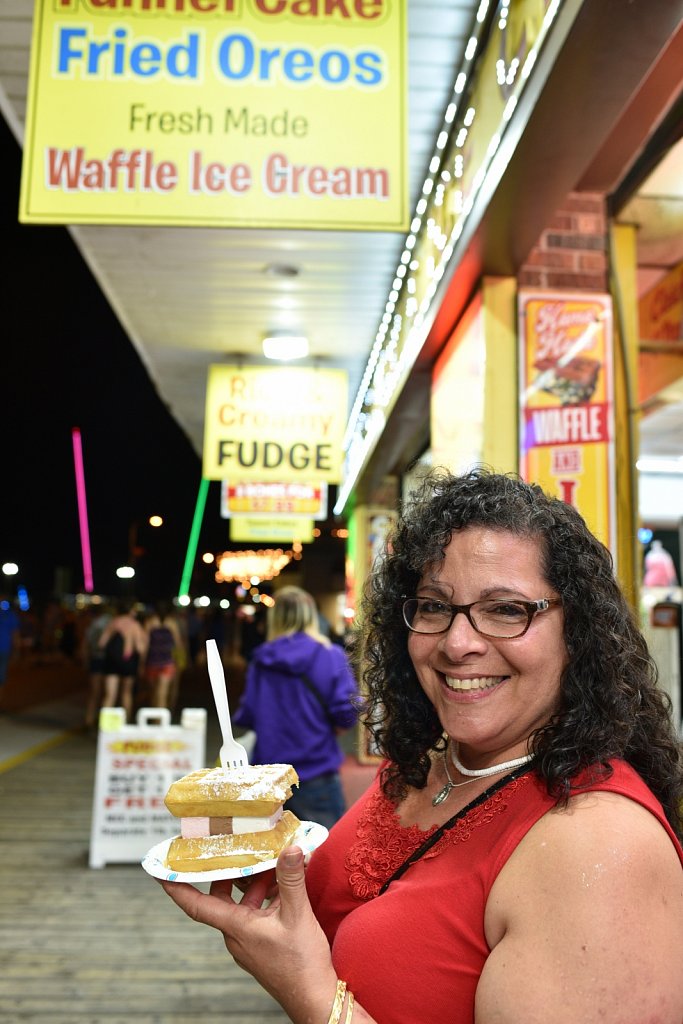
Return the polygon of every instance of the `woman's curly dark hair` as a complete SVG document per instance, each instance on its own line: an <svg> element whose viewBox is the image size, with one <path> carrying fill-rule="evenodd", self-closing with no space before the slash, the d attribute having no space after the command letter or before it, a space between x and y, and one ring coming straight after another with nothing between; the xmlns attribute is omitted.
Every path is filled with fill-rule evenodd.
<svg viewBox="0 0 683 1024"><path fill-rule="evenodd" d="M405 597L413 595L426 566L440 564L453 532L473 525L508 531L541 541L544 573L548 582L561 597L564 613L564 638L569 657L561 678L561 699L557 715L530 738L537 773L545 780L550 794L564 804L572 791L572 779L589 765L609 774L608 760L621 757L632 765L659 799L675 832L682 836L683 759L672 723L670 698L657 688L657 672L633 613L615 577L610 553L591 533L575 508L514 476L478 469L457 477L443 470L433 470L407 503L387 543L387 551L368 579L353 648L367 694L364 715L379 751L391 761L381 780L386 794L397 800L411 787L425 786L434 750L443 749L442 725L419 683L408 652L402 604Z"/></svg>

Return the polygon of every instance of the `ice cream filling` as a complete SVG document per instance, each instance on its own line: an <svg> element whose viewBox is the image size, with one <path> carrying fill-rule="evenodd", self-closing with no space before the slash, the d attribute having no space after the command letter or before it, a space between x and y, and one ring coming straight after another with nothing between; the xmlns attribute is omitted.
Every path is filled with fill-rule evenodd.
<svg viewBox="0 0 683 1024"><path fill-rule="evenodd" d="M182 838L199 838L220 835L244 834L256 832L264 832L274 828L283 813L282 805L271 817L180 817L181 832Z"/></svg>

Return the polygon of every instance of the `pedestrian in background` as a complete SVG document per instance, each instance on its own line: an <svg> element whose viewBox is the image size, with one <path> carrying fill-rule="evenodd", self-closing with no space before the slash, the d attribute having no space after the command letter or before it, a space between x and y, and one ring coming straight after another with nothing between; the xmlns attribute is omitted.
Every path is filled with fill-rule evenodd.
<svg viewBox="0 0 683 1024"><path fill-rule="evenodd" d="M147 638L144 630L134 614L135 602L130 599L119 604L119 611L105 629L98 643L105 655L104 668L105 677L102 707L122 706L125 710L127 723L132 720L134 699L134 688L142 658L146 652Z"/></svg>
<svg viewBox="0 0 683 1024"><path fill-rule="evenodd" d="M83 660L88 672L88 694L85 715L85 726L90 729L95 725L102 698L105 673L105 653L100 644L100 640L104 631L110 623L113 616L112 609L107 605L97 610L86 628L83 638Z"/></svg>
<svg viewBox="0 0 683 1024"><path fill-rule="evenodd" d="M0 595L0 686L4 685L6 680L8 664L19 638L19 620L6 595Z"/></svg>
<svg viewBox="0 0 683 1024"><path fill-rule="evenodd" d="M298 587L288 586L279 591L268 613L266 642L256 648L248 666L244 696L234 717L234 724L256 731L257 737L253 754L254 763L287 763L293 765L299 777L299 785L286 806L302 820L311 820L330 828L345 812L345 804L339 771L344 755L337 738L337 732L352 728L358 717L353 703L357 695L357 684L344 650L319 633L317 607L312 595Z"/></svg>
<svg viewBox="0 0 683 1024"><path fill-rule="evenodd" d="M183 641L178 624L167 602L159 602L145 624L145 629L147 636L147 646L144 669L145 680L151 689L150 703L152 707L173 709L174 682L178 673L177 654L183 647Z"/></svg>

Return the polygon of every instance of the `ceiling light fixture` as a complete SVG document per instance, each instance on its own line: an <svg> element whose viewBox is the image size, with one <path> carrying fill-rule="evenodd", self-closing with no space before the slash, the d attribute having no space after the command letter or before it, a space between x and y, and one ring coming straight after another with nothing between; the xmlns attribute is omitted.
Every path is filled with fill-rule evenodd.
<svg viewBox="0 0 683 1024"><path fill-rule="evenodd" d="M281 361L287 361L300 359L308 355L309 349L308 340L305 336L282 333L269 335L263 339L263 353L269 359Z"/></svg>
<svg viewBox="0 0 683 1024"><path fill-rule="evenodd" d="M675 474L683 474L683 457L640 456L636 462L636 468L642 473Z"/></svg>
<svg viewBox="0 0 683 1024"><path fill-rule="evenodd" d="M286 264L271 263L266 265L263 269L264 273L271 276L289 278L298 276L300 272L300 268L294 265Z"/></svg>

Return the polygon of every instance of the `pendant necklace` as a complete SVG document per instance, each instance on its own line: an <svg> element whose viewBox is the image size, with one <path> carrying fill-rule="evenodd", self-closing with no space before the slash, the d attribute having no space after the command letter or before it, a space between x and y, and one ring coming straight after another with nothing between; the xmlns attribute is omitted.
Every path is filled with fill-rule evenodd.
<svg viewBox="0 0 683 1024"><path fill-rule="evenodd" d="M432 805L436 806L444 802L450 794L451 790L466 785L475 780L471 778L467 778L464 782L454 783L451 778L448 767L447 752L448 747L443 753L443 762L444 768L448 781L444 787L432 798Z"/></svg>
<svg viewBox="0 0 683 1024"><path fill-rule="evenodd" d="M462 766L455 752L451 750L451 755L453 763L460 773L468 777L464 782L454 783L449 773L447 753L450 745L443 752L443 765L448 780L446 784L432 799L432 805L436 806L444 802L449 796L452 790L463 786L478 779L488 777L520 766L531 760L533 755L529 754L488 768L475 770L468 769Z"/></svg>

